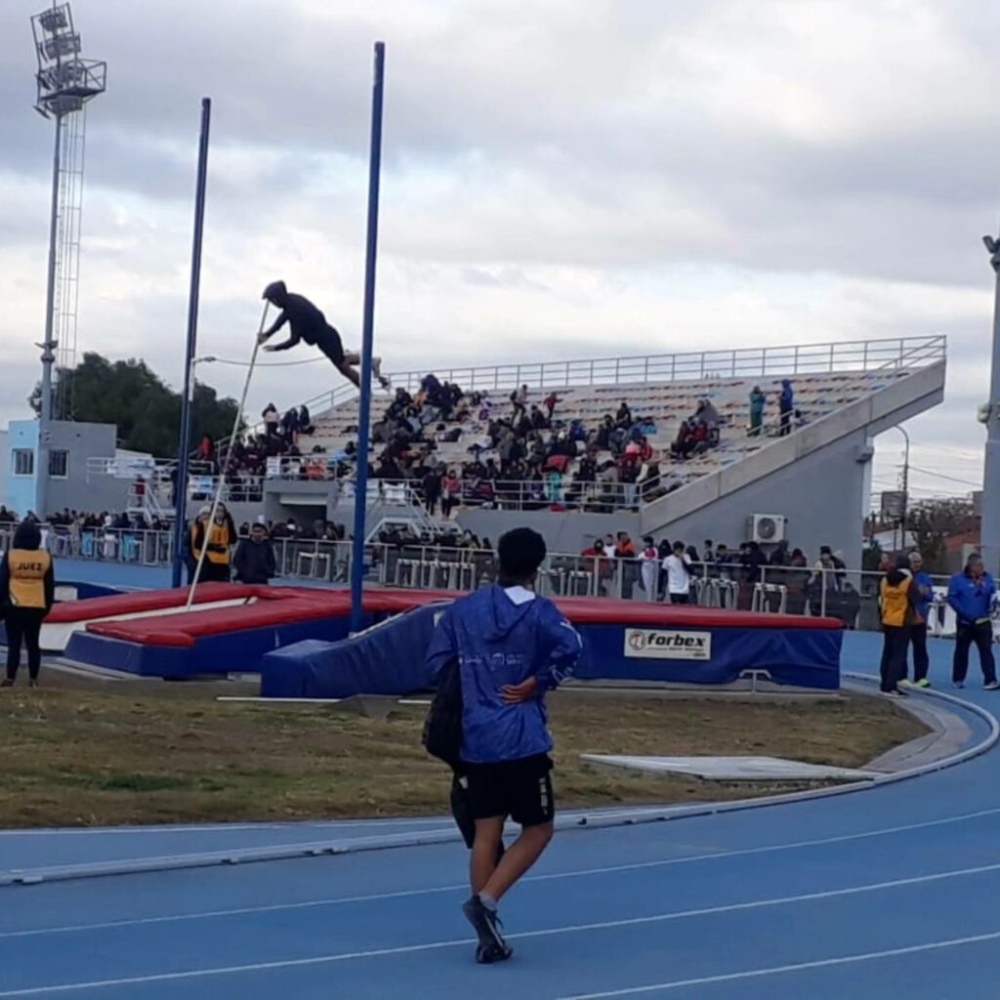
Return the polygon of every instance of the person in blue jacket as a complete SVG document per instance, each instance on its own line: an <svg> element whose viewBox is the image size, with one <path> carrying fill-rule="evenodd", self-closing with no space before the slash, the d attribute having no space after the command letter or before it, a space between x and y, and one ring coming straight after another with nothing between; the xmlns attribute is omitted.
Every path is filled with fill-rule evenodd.
<svg viewBox="0 0 1000 1000"><path fill-rule="evenodd" d="M933 600L933 584L931 578L923 568L923 561L920 552L912 552L909 556L909 564L914 586L916 592L914 606L916 619L910 628L910 641L913 650L914 684L922 688L930 687L930 682L927 676L929 668L929 657L927 647L927 630L931 605Z"/></svg>
<svg viewBox="0 0 1000 1000"><path fill-rule="evenodd" d="M582 650L582 639L551 601L533 592L537 573L547 554L543 537L528 528L517 528L503 535L498 544L499 571L497 583L455 602L440 620L427 654L429 672L436 682L449 662L458 661L462 693L461 771L467 786L467 802L476 826L470 865L471 896L462 909L478 935L477 962L487 964L509 958L513 952L502 936L496 904L538 859L553 836L554 802L551 778L553 742L548 727L544 696L570 674ZM498 849L508 816L522 827L521 834L497 862Z"/></svg>
<svg viewBox="0 0 1000 1000"><path fill-rule="evenodd" d="M968 559L965 569L951 578L948 593L948 603L956 615L956 641L953 663L953 682L957 688L963 688L967 673L970 647L974 642L978 651L986 690L995 690L999 689L992 646L991 604L996 591L996 585L991 575L985 572L981 556L973 553Z"/></svg>

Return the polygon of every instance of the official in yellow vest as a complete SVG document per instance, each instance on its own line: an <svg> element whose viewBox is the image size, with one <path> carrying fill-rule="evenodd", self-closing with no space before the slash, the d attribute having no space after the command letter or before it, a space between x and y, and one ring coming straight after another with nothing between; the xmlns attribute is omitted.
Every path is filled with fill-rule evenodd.
<svg viewBox="0 0 1000 1000"><path fill-rule="evenodd" d="M21 522L16 530L11 548L0 561L0 599L7 639L6 677L0 685L8 688L14 684L19 670L22 644L27 650L29 673L29 686L37 686L41 665L40 632L43 621L53 605L55 585L53 560L48 552L41 548L41 531L36 522Z"/></svg>
<svg viewBox="0 0 1000 1000"><path fill-rule="evenodd" d="M907 652L911 629L917 618L915 606L918 596L913 580L908 568L908 559L904 555L896 561L895 566L887 571L880 584L880 604L883 633L883 646L880 668L881 689L885 694L904 695L898 684L907 674Z"/></svg>
<svg viewBox="0 0 1000 1000"><path fill-rule="evenodd" d="M192 530L192 552L196 562L201 559L204 548L204 560L199 578L199 582L229 582L231 578L231 562L233 547L239 538L231 517L224 505L219 504L214 521L209 523L207 518L199 518Z"/></svg>

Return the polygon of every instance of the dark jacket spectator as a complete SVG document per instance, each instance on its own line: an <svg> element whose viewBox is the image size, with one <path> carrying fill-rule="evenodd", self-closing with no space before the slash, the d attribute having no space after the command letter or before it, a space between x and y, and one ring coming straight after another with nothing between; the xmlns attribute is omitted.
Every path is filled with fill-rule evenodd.
<svg viewBox="0 0 1000 1000"><path fill-rule="evenodd" d="M250 538L241 540L237 549L233 562L236 581L245 584L267 585L276 575L276 559L273 546L268 537L265 525L256 522L251 529Z"/></svg>

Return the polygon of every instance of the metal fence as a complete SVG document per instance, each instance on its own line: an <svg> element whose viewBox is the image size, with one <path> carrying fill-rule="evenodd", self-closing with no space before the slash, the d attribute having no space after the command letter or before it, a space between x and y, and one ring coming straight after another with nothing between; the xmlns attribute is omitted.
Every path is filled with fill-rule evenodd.
<svg viewBox="0 0 1000 1000"><path fill-rule="evenodd" d="M691 572L690 603L703 607L838 618L850 629L873 631L879 630L878 587L882 573L856 571L767 566L753 582L738 564L694 564ZM365 574L367 585L419 589L438 589L468 592L495 581L497 567L493 551L445 546L368 544L365 548ZM596 557L551 553L539 574L538 591L549 596L604 597L643 602L668 602L665 575L657 562L628 558ZM44 543L55 557L144 566L169 566L173 557L170 532L104 530L73 532L49 528L43 531ZM350 579L352 543L286 538L274 540L278 578L334 584L345 583ZM949 577L933 577L934 591L928 624L932 635L947 636L955 633L955 619L946 599ZM11 531L0 529L0 552L10 547ZM1000 629L1000 608L994 608L995 629Z"/></svg>
<svg viewBox="0 0 1000 1000"><path fill-rule="evenodd" d="M945 359L947 338L941 334L931 336L761 348L585 360L435 370L438 379L458 384L465 392L510 391L524 384L552 389L605 384L620 385L717 378L747 378L922 368ZM312 413L320 413L355 396L356 389L342 386L305 402ZM414 393L429 370L392 374L393 384Z"/></svg>

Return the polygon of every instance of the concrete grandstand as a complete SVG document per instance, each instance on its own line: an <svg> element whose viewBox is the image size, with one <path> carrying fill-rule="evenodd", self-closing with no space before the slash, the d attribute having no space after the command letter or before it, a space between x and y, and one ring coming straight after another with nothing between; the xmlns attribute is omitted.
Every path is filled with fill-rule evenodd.
<svg viewBox="0 0 1000 1000"><path fill-rule="evenodd" d="M703 538L749 541L758 531L762 542L789 536L842 549L853 565L861 552L861 520L868 506L872 441L879 434L941 402L944 392L946 340L942 336L605 360L504 366L437 371L438 381L460 386L463 398L447 420L435 409L421 417L417 441L434 443L430 461L454 470L478 456L483 463L497 455L490 427L512 415L511 393L527 385L529 406L558 395L551 428L537 433L544 443L577 421L586 431L599 467L615 462L610 450L593 448L595 429L625 401L650 445L643 468L658 467L658 482L649 490L626 488L603 479L579 483L580 458L568 462L554 495L546 482L532 492L498 489L484 500L471 483L463 484L456 520L460 526L493 538L514 523L529 523L543 531L555 549L569 553L610 532L677 537L700 544ZM268 516L278 517L327 502L327 512L343 521L352 491L330 483L352 458L357 422L357 397L343 389L309 401L315 432L299 441L303 456L272 463L264 489ZM683 458L670 454L680 427L706 399L717 416L717 444ZM406 481L393 492L372 486L370 524L420 503L419 481ZM760 434L749 434L749 395L756 386L768 397ZM790 380L796 396L788 434L782 432L777 398L784 380ZM394 375L396 386L417 397L428 372ZM372 423L380 421L386 404L375 401ZM373 444L373 462L385 446Z"/></svg>

